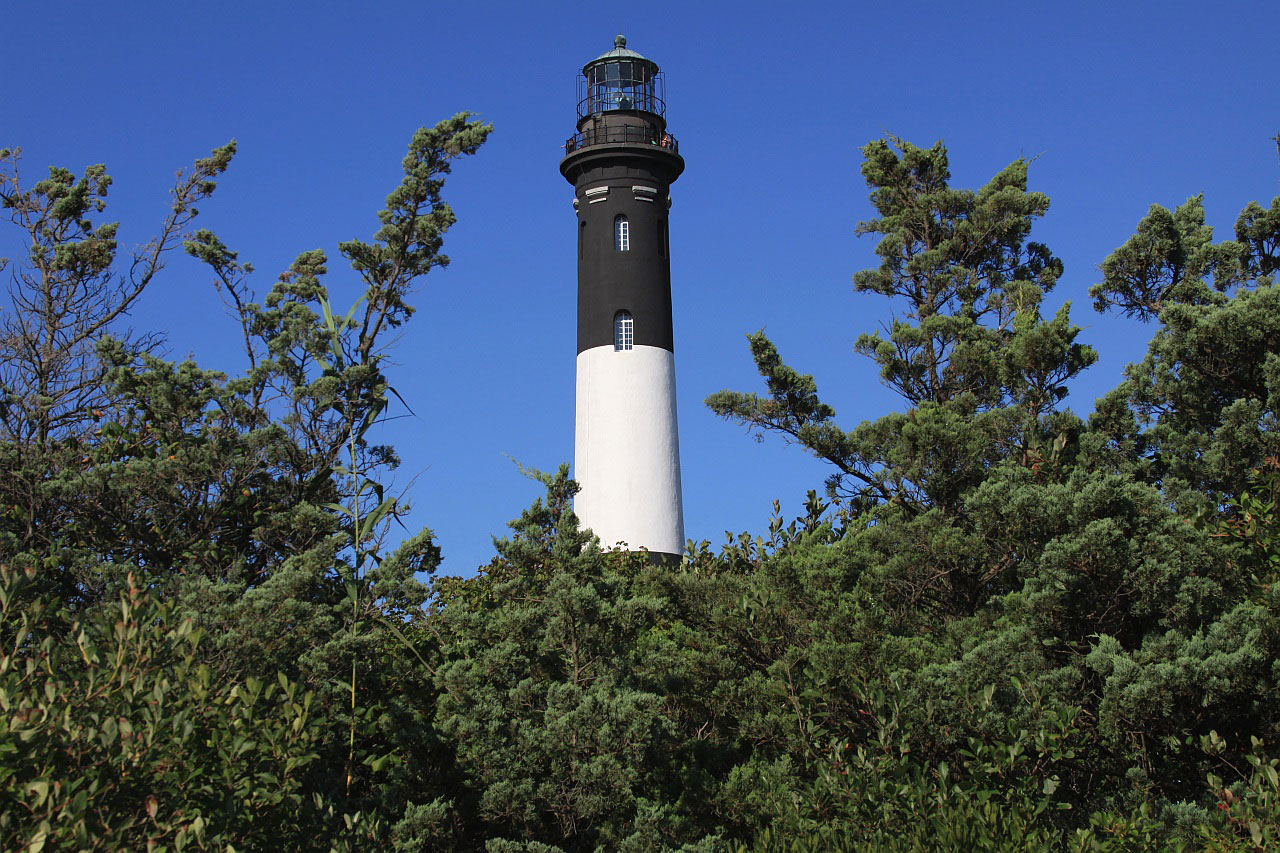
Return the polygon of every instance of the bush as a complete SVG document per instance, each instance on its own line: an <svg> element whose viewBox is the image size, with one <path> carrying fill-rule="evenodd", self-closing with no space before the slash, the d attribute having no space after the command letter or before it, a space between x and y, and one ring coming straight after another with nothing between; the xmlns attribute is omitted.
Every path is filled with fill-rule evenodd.
<svg viewBox="0 0 1280 853"><path fill-rule="evenodd" d="M4 850L78 849L89 850L269 849L283 838L311 838L326 810L320 796L305 796L300 772L314 759L321 721L311 714L311 697L283 676L223 679L200 660L202 636L189 618L132 581L117 601L73 618L33 590L33 571L23 574L0 568L0 790L0 844Z"/></svg>

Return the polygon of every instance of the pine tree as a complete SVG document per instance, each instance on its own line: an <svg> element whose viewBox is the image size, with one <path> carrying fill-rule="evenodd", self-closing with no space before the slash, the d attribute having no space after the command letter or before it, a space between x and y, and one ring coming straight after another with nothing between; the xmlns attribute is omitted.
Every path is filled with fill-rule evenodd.
<svg viewBox="0 0 1280 853"><path fill-rule="evenodd" d="M576 488L563 466L556 475L539 475L548 493L510 525L514 535L497 543L498 556L474 580L442 580L436 620L440 646L438 725L453 740L459 770L473 799L474 828L485 838L516 844L536 842L567 850L652 849L682 837L677 739L662 690L646 655L651 634L665 621L666 600L644 589L644 575L653 572L642 555L603 551L578 525L569 505Z"/></svg>
<svg viewBox="0 0 1280 853"><path fill-rule="evenodd" d="M0 561L31 573L37 594L90 624L126 590L138 590L205 636L191 664L216 684L286 681L312 693L323 736L305 737L312 754L293 781L335 839L348 830L383 838L400 818L415 826L436 824L439 763L430 721L432 682L401 638L405 621L420 613L428 590L414 575L436 568L440 553L425 530L388 555L382 545L387 526L404 508L378 481L396 462L394 451L372 440L393 392L383 366L387 334L413 314L408 298L425 273L448 262L440 248L454 215L440 193L454 161L477 151L491 128L462 113L413 135L401 181L389 196L373 240L340 245L359 282L360 297L345 315L332 310L323 251L304 251L259 304L248 286L253 270L209 230L183 235L185 250L208 264L240 327L247 363L244 375L229 377L186 361L173 364L110 334L109 322L138 294L105 285L131 279L116 272L112 227L94 225L109 178L95 166L82 181L60 170L31 192L5 182L5 205L41 224L29 267L63 284L74 274L85 277L75 293L102 322L77 332L76 345L94 357L67 362L64 386L76 390L45 406L43 392L26 390L13 405L53 413L37 439L13 433L0 447ZM193 215L191 195L175 194L175 210L154 250L168 252ZM207 196L230 157L230 148L199 164L191 192ZM235 752L215 756L236 779ZM44 376L0 352L5 367ZM132 286L142 287L160 267L158 261ZM400 666L383 668L394 647ZM214 800L234 795L214 784ZM159 641L143 625L141 642ZM46 281L19 270L19 280ZM375 808L391 819L373 820Z"/></svg>
<svg viewBox="0 0 1280 853"><path fill-rule="evenodd" d="M1147 479L1161 486L1169 499L1203 508L1240 495L1252 473L1269 458L1280 456L1280 296L1273 277L1280 264L1280 196L1267 209L1252 201L1237 218L1234 240L1213 244L1213 229L1205 225L1202 197L1195 196L1172 212L1156 204L1139 223L1135 235L1110 255L1101 267L1105 278L1092 289L1099 311L1114 306L1131 315L1160 322L1145 359L1127 369L1125 382L1100 404L1095 427L1116 448L1128 448Z"/></svg>
<svg viewBox="0 0 1280 853"><path fill-rule="evenodd" d="M858 233L883 235L876 249L881 265L855 275L855 290L897 298L900 315L885 331L861 334L854 348L880 365L882 381L899 393L909 408L845 431L834 423L834 410L819 400L814 380L787 367L762 333L751 336L752 352L768 387L768 397L724 391L707 398L712 411L762 432L779 432L835 466L830 492L847 497L851 511L872 513L878 522L865 530L869 546L881 555L876 570L884 573L884 597L890 609L920 610L923 619L964 614L1016 580L1007 561L989 559L986 547L964 524L964 500L1001 463L1019 464L1037 471L1059 464L1080 425L1075 417L1058 411L1068 381L1096 359L1092 349L1076 342L1079 329L1071 324L1066 306L1048 321L1040 316L1040 304L1059 279L1063 266L1044 245L1027 241L1032 223L1048 209L1047 197L1027 190L1027 161L1014 161L979 191L952 189L945 147L921 149L901 141L876 141L865 147L863 169L879 217L859 224ZM890 528L878 525L890 516L897 520Z"/></svg>

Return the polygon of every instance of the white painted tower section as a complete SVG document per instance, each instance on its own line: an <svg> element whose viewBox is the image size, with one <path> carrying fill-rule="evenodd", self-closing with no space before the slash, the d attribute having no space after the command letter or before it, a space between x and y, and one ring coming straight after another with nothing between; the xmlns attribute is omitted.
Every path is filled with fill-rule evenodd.
<svg viewBox="0 0 1280 853"><path fill-rule="evenodd" d="M636 345L633 349L616 350L612 345L587 349L577 356L575 462L575 479L583 486L573 503L582 527L593 530L604 546L680 555L685 549L677 424L674 354L660 347Z"/></svg>

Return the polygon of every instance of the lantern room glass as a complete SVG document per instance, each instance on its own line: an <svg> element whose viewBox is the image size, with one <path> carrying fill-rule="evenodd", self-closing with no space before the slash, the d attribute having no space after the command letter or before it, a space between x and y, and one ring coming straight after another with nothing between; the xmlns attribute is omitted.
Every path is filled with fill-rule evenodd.
<svg viewBox="0 0 1280 853"><path fill-rule="evenodd" d="M656 72L656 67L649 62L626 59L601 62L585 70L587 95L579 110L584 115L613 110L640 110L661 115L664 111L659 86L660 77Z"/></svg>

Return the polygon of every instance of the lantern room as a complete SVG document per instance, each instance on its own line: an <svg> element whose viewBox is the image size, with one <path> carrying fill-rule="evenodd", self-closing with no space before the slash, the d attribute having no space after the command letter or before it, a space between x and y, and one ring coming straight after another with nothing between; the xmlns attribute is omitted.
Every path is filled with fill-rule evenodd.
<svg viewBox="0 0 1280 853"><path fill-rule="evenodd" d="M614 40L615 48L587 63L579 80L579 95L578 112L579 118L611 110L635 110L662 116L665 112L663 77L656 63L626 48L626 38L619 34Z"/></svg>
<svg viewBox="0 0 1280 853"><path fill-rule="evenodd" d="M673 154L678 153L678 143L668 130L665 117L664 76L655 62L626 47L626 38L619 34L614 40L614 48L586 64L578 78L577 132L566 141L564 148L567 156L584 148L610 144L655 146Z"/></svg>

